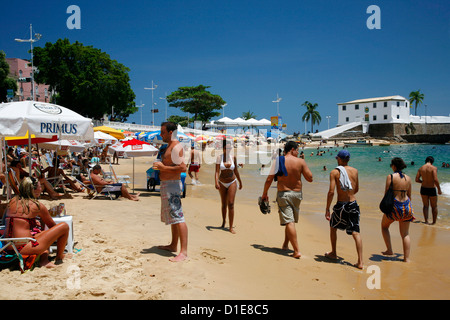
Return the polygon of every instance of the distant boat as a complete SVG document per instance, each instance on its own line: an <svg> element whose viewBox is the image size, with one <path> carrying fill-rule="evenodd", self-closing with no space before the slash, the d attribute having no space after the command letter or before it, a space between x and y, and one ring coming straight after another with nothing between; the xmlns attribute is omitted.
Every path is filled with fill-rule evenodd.
<svg viewBox="0 0 450 320"><path fill-rule="evenodd" d="M347 142L343 144L347 147L353 147L358 146L356 147L363 146L373 146L373 143L367 142L366 140L360 139L362 140L357 140L357 142Z"/></svg>

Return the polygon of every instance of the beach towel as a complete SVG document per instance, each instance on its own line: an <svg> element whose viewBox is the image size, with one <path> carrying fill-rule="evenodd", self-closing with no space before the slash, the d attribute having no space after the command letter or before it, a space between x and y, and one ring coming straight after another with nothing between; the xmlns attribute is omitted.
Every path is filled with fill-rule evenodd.
<svg viewBox="0 0 450 320"><path fill-rule="evenodd" d="M279 156L277 160L277 164L278 170L276 174L275 173L274 181L277 181L277 177L282 175L287 176L288 174L287 170L285 166L285 157L283 156Z"/></svg>
<svg viewBox="0 0 450 320"><path fill-rule="evenodd" d="M347 172L344 166L340 166L336 167L340 172L340 176L339 180L340 182L341 190L345 191L352 190L352 185L347 173Z"/></svg>

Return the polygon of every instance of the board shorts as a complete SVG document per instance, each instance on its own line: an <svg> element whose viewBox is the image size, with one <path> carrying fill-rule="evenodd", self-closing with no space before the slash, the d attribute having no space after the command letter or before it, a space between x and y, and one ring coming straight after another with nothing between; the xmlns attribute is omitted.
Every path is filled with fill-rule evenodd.
<svg viewBox="0 0 450 320"><path fill-rule="evenodd" d="M333 212L330 219L330 227L341 230L345 230L348 235L352 235L353 231L354 232L360 233L359 219L360 221L360 210L356 200L351 202L343 202L339 201L335 204L333 208Z"/></svg>
<svg viewBox="0 0 450 320"><path fill-rule="evenodd" d="M106 192L113 195L117 198L122 195L122 183L115 183L113 184L105 185L101 192L103 193Z"/></svg>
<svg viewBox="0 0 450 320"><path fill-rule="evenodd" d="M188 171L191 172L199 172L200 166L199 164L190 164L189 167Z"/></svg>
<svg viewBox="0 0 450 320"><path fill-rule="evenodd" d="M180 223L185 222L184 216L181 203L181 193L180 180L168 180L164 181L160 181L161 208L161 221L168 225L176 224Z"/></svg>
<svg viewBox="0 0 450 320"><path fill-rule="evenodd" d="M278 191L276 200L278 205L278 209L280 221L280 225L284 226L289 223L293 222L297 223L299 216L299 209L302 198L302 191Z"/></svg>
<svg viewBox="0 0 450 320"><path fill-rule="evenodd" d="M411 222L415 219L413 209L409 197L406 201L402 202L401 202L394 198L394 205L392 213L390 215L386 215L389 216L387 217L395 221Z"/></svg>
<svg viewBox="0 0 450 320"><path fill-rule="evenodd" d="M435 187L431 188L423 187L420 188L420 193L421 195L430 196L430 197L433 196L437 196L437 192Z"/></svg>

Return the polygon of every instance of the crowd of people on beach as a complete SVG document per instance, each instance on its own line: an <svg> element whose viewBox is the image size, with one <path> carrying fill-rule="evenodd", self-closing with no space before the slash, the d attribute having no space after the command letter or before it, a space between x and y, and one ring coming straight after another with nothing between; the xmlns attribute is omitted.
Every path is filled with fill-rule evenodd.
<svg viewBox="0 0 450 320"><path fill-rule="evenodd" d="M61 187L66 194L66 187L74 192L87 192L88 196L92 196L96 191L100 193L107 189L111 193L115 192L127 199L139 201L139 194L133 195L128 192L125 184L117 183L113 180L105 180L101 175L103 171L100 163L109 163L106 144L103 148L95 147L86 148L82 153L63 154L35 147L28 149L24 146L8 147L6 155L2 160L2 169L0 173L0 180L1 186L9 185L12 196L6 207L2 217L2 225L6 227L2 238L30 238L34 241L16 242L17 249L25 263L25 269L30 268L39 256L39 266L53 267L62 262L67 241L69 228L66 223L55 223L48 209L39 200L46 192L51 200L61 200L66 195L56 191ZM48 261L49 247L56 241L57 247L55 263ZM0 259L13 250L11 247L1 252ZM29 170L25 170L28 166Z"/></svg>
<svg viewBox="0 0 450 320"><path fill-rule="evenodd" d="M44 255L40 265L53 266L47 259L50 243L57 242L57 262L62 261L68 233L67 226L56 225L45 206L40 204L38 199L44 189L52 199L59 199L62 195L56 192L48 179L57 175L61 177L74 192L83 192L92 181L98 192L106 187L130 200L139 200L139 194L135 195L129 194L125 185L107 181L100 177L102 169L98 162L105 161L106 150L88 149L80 154L75 154L70 158L33 148L29 150L19 147L9 149L5 160L10 172L1 171L0 178L4 184L9 173L15 176L9 182L16 182L15 196L8 204L5 218L8 237L32 236L36 241L24 243L20 248L20 253L26 255ZM153 165L153 169L159 172L161 203L161 221L171 227L171 244L159 246L160 249L178 253L169 261L178 262L188 259L188 230L181 202L180 173L188 171L194 185L198 183L198 176L201 160L192 147L188 163L184 161L184 147L176 138L177 125L165 121L161 126L161 136L166 146L161 148L157 158ZM304 154L297 142L288 141L275 157L265 182L259 202L261 212L266 213L270 210L268 191L274 181L277 185L276 201L278 208L280 225L285 227L285 237L281 248L286 251L292 245L294 258L300 258L301 254L297 240L296 223L298 224L303 187L302 178L312 184L313 176L304 159ZM325 209L325 219L329 221L330 231L331 251L325 253L324 258L338 261L337 246L337 230L343 230L354 238L358 259L354 267L364 268L362 238L360 232L360 211L356 197L359 190L358 170L349 165L351 153L345 148L336 152L337 167L331 170L329 174L330 180ZM402 171L406 166L403 159L395 157L391 161L392 173L386 177L385 194L391 189L393 193L392 209L383 215L381 223L381 231L386 247L383 255L393 255L389 228L393 222L399 222L404 254L403 261L409 261L410 251L409 225L415 218L410 199L412 179ZM225 138L222 142L222 154L216 158L215 169L215 187L220 194L222 222L221 228L225 228L228 219L230 233L236 233L234 226L236 192L244 187L239 172L240 165L233 154L233 143ZM421 187L420 193L422 198L425 223L435 224L438 218L437 197L441 192L433 157L427 157L424 165L419 168L415 180ZM75 167L80 169L74 180L66 175L63 169L71 169ZM46 231L38 230L38 218L50 228ZM33 172L26 172L22 167L28 163L32 163L31 168ZM42 166L42 159L47 159L47 166ZM429 222L429 211L430 207L433 221ZM332 206L334 195L337 195L336 203ZM318 151L320 157L323 153Z"/></svg>
<svg viewBox="0 0 450 320"><path fill-rule="evenodd" d="M269 207L268 191L273 181L277 182L277 201L280 223L285 228L285 237L281 249L288 250L290 244L293 248L293 258L300 258L301 254L299 249L295 225L298 221L302 196L302 178L309 182L313 182L313 176L304 159L304 154L297 142L288 141L274 163L263 187L263 192L259 202L261 211L265 214ZM344 148L337 153L336 159L338 167L330 171L330 184L326 202L325 217L330 224L331 251L324 254L327 259L338 260L336 248L337 230L345 230L348 235L352 235L355 241L358 259L354 267L363 268L362 247L362 238L360 234L360 213L355 194L359 191L358 170L348 165L350 160L350 152ZM406 166L403 159L396 157L391 160L392 174L387 175L385 192L392 188L394 197L391 211L383 216L381 223L381 231L386 247L383 255L393 255L389 226L394 222L399 222L404 252L404 262L409 261L410 251L409 225L415 218L411 203L411 178L402 171ZM221 227L225 228L227 217L229 221L229 231L235 234L234 223L235 215L234 204L236 191L243 188L236 159L232 154L232 144L224 139L222 146L224 152L216 159L215 176L215 187L219 192L221 201L222 223ZM174 201L171 197L179 193L179 184L169 187L170 195L164 190L161 196L161 210L162 220L172 228L172 239L169 245L159 247L176 253L179 241L182 249L171 261L184 261L187 257L187 227L181 205L181 200ZM437 215L437 195L441 193L433 157L427 157L426 164L419 168L415 181L421 184L421 192L425 221L428 225L428 213L430 206L432 213L432 224L436 223ZM167 150L161 162L156 163L154 168L161 171L162 179L170 184L188 167L182 162L176 164ZM161 127L165 134L165 141L176 154L182 153L182 148L177 140L170 137L177 128L171 123L163 123ZM337 201L330 212L330 208L335 192L337 196ZM177 203L176 208L171 203ZM319 157L323 153L318 151Z"/></svg>

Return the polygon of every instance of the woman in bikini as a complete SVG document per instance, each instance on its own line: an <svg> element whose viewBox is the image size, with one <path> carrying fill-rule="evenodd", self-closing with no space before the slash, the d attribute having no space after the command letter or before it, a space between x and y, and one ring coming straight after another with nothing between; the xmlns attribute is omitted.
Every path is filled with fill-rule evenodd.
<svg viewBox="0 0 450 320"><path fill-rule="evenodd" d="M382 223L381 222L382 233L387 249L386 251L382 252L385 255L393 255L393 253L389 229L390 225L395 221L399 221L399 226L400 234L402 239L404 255L404 261L409 262L410 247L409 226L411 221L415 219L413 215L414 214L411 203L411 178L402 172L402 170L407 167L401 158L396 157L391 160L391 167L394 173L387 176L385 189L385 193L389 189L392 179L393 185L394 197L394 206L391 214L389 215L383 214Z"/></svg>
<svg viewBox="0 0 450 320"><path fill-rule="evenodd" d="M9 202L6 213L6 238L20 238L25 237L34 238L36 242L30 241L22 244L17 243L19 253L23 255L40 255L40 266L52 267L61 263L64 257L64 251L69 233L69 226L64 222L56 224L50 215L47 208L36 199L42 191L40 182L34 178L30 177L26 177L21 182L19 186L19 195L15 197ZM49 262L48 257L48 248L56 241L57 243L57 251L55 264ZM42 231L44 224L48 226L48 230ZM40 220L43 224L41 226Z"/></svg>
<svg viewBox="0 0 450 320"><path fill-rule="evenodd" d="M222 206L221 205L223 223L221 227L224 228L226 222L227 208L228 210L229 220L230 226L229 231L234 234L235 233L233 225L234 219L234 206L235 196L237 189L237 182L239 182L239 190L242 189L242 184L238 169L236 162L236 158L232 154L232 146L231 141L223 140L223 154L218 157L216 161L215 180L215 187L219 190Z"/></svg>

